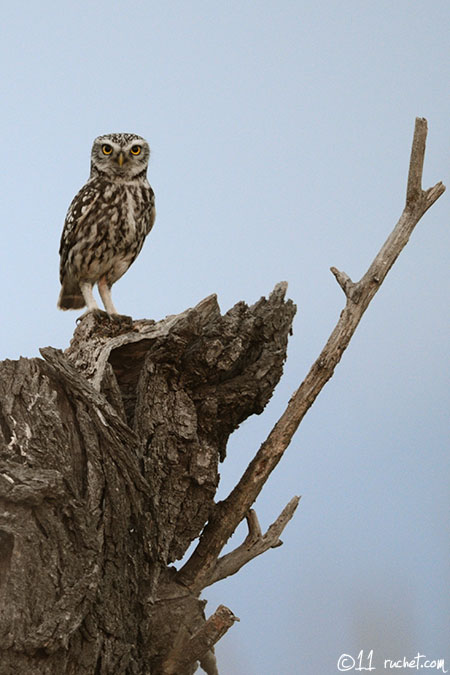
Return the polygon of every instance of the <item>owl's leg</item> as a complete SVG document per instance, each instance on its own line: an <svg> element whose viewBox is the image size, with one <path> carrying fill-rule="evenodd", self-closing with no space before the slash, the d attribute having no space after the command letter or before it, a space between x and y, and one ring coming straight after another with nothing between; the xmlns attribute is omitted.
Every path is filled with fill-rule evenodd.
<svg viewBox="0 0 450 675"><path fill-rule="evenodd" d="M110 315L117 315L117 311L114 306L111 295L111 287L103 276L98 282L98 287L100 295L106 311Z"/></svg>
<svg viewBox="0 0 450 675"><path fill-rule="evenodd" d="M87 282L80 282L79 285L84 299L87 307L88 312L97 310L99 309L93 295L93 288L91 283Z"/></svg>

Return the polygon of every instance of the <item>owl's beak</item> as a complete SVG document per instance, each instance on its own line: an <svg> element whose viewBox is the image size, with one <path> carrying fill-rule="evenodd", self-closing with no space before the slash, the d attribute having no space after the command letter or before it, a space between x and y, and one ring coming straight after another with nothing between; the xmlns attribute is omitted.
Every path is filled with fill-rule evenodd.
<svg viewBox="0 0 450 675"><path fill-rule="evenodd" d="M122 167L124 162L124 155L121 151L118 157L118 161L119 167Z"/></svg>

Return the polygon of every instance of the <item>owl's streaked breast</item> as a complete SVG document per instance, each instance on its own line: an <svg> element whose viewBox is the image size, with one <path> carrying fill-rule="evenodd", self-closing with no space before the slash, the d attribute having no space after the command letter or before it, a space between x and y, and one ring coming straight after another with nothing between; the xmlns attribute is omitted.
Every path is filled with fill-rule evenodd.
<svg viewBox="0 0 450 675"><path fill-rule="evenodd" d="M112 183L96 178L88 182L86 187L92 188L97 194L97 198L90 205L82 204L79 212L77 241L69 251L68 262L81 278L95 280L104 275L111 284L118 280L125 272L137 256L152 225L151 207L153 200L153 193L147 181L138 184L122 182Z"/></svg>

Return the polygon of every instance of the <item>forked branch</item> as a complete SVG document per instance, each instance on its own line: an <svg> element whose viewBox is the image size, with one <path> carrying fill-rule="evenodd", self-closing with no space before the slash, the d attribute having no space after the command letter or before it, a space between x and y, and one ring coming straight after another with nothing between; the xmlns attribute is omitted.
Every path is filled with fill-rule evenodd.
<svg viewBox="0 0 450 675"><path fill-rule="evenodd" d="M252 508L246 516L248 530L248 534L243 543L231 552L219 558L212 572L208 586L239 571L246 563L265 552L270 548L274 548L283 544L279 537L287 524L294 514L299 502L300 497L296 497L292 498L272 525L271 525L263 536L256 513Z"/></svg>
<svg viewBox="0 0 450 675"><path fill-rule="evenodd" d="M304 416L334 371L350 341L363 314L423 215L445 191L445 186L440 182L426 191L421 188L427 129L426 119L417 118L410 159L405 207L398 222L360 282L353 282L348 275L332 267L333 273L346 296L346 305L329 339L301 385L292 396L285 411L273 428L236 486L225 500L217 504L194 552L178 574L178 579L193 592L199 592L215 579L219 565L218 557L225 543L246 515L273 470L280 460Z"/></svg>

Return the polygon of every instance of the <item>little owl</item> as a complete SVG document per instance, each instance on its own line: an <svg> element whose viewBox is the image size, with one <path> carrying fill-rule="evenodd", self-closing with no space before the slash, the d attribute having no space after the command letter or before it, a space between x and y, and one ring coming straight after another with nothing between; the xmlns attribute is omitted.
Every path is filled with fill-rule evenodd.
<svg viewBox="0 0 450 675"><path fill-rule="evenodd" d="M111 287L128 269L139 253L155 219L154 193L147 180L146 174L150 153L148 143L138 135L121 133L101 136L94 140L91 155L91 170L89 179L72 201L65 220L60 246L60 280L62 286L58 301L58 307L63 310L87 307L87 311L99 310L93 295L93 287L96 282L107 314L118 314L111 299Z"/></svg>

